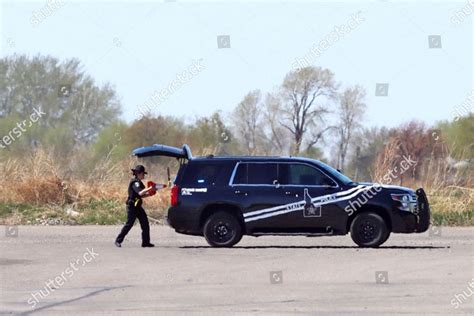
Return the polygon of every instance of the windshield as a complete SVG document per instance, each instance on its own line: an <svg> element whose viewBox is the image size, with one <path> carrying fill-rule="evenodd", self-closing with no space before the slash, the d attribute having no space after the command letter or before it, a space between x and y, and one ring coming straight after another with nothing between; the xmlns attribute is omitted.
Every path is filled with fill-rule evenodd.
<svg viewBox="0 0 474 316"><path fill-rule="evenodd" d="M316 163L326 171L330 173L330 175L336 178L345 184L353 183L353 181L348 177L332 167L326 164L319 161Z"/></svg>

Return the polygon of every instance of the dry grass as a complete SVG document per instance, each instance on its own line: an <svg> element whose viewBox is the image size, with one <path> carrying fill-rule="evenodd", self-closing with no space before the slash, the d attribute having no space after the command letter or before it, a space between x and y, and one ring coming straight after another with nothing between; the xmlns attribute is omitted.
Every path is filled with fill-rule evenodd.
<svg viewBox="0 0 474 316"><path fill-rule="evenodd" d="M0 215L0 221L5 223L13 221L23 223L34 222L45 214L45 209L53 211L55 216L66 222L88 223L115 223L123 221L124 217L117 215L124 214L127 185L130 178L130 167L137 163L132 159L113 164L108 160L102 161L95 165L91 171L81 177L73 177L71 170L64 168L47 152L40 150L30 156L8 160L0 164L0 171L4 175L0 181L0 203L4 208ZM153 197L146 200L144 204L151 217L161 219L169 201L169 190L163 190ZM27 213L32 216L21 220L21 213ZM69 215L71 209L81 215L75 216ZM39 212L31 212L33 207L37 208Z"/></svg>
<svg viewBox="0 0 474 316"><path fill-rule="evenodd" d="M117 224L123 222L125 218L124 202L127 194L126 190L130 175L130 167L137 163L131 158L115 164L107 159L95 164L88 173L80 175L74 169L63 167L47 152L39 150L32 155L0 163L0 171L4 175L0 181L0 223L41 223L48 218L53 218L61 223L96 224ZM410 172L396 178L392 184L398 184L414 188L423 187L427 193L433 212L434 222L452 225L474 225L472 217L474 209L473 169L455 170L447 165L446 160L432 159L420 164L419 178L415 179L410 176ZM154 197L145 200L144 207L152 218L162 220L169 203L169 189L158 192ZM390 148L379 160L374 168L374 180L380 180L399 158L395 147ZM166 166L146 164L153 173L150 178L156 182L165 182ZM80 157L73 157L72 165L81 165ZM71 210L79 213L73 216Z"/></svg>
<svg viewBox="0 0 474 316"><path fill-rule="evenodd" d="M457 225L474 225L473 219L474 207L474 171L471 165L464 169L457 169L450 165L446 158L436 158L432 155L422 161L418 161L416 166L407 170L403 173L395 173L396 177L392 184L416 188L422 187L427 194L433 214L433 219L436 224ZM373 175L374 181L384 183L383 179L390 169L397 167L400 171L400 162L402 159L398 145L395 141L386 145L384 153L379 156L373 170Z"/></svg>

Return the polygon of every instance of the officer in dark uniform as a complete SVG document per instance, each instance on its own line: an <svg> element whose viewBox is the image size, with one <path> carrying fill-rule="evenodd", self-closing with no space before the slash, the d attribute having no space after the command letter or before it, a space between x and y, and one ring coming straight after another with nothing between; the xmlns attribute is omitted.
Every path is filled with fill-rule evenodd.
<svg viewBox="0 0 474 316"><path fill-rule="evenodd" d="M142 181L147 173L143 165L138 165L133 169L131 169L134 177L130 182L128 188L128 197L126 202L127 216L127 221L120 233L117 237L115 243L116 247L121 247L121 244L127 234L133 226L136 219L138 218L142 231L142 247L155 247L150 242L149 222L145 211L142 207L142 199L150 196L150 191L153 190L153 187L146 188Z"/></svg>

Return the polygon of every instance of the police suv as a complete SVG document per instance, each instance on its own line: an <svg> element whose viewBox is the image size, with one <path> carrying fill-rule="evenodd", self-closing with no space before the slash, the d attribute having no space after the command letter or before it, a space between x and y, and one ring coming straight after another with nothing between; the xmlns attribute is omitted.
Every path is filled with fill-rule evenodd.
<svg viewBox="0 0 474 316"><path fill-rule="evenodd" d="M179 233L204 236L209 244L216 247L230 247L238 243L244 235L258 236L267 235L293 235L316 236L344 235L350 232L353 241L361 247L378 247L386 241L391 233L421 233L428 229L430 221L430 210L425 192L421 188L415 191L409 188L354 182L337 170L317 160L295 157L252 157L242 156L220 157L215 156L193 157L188 145L179 148L156 144L152 146L134 149L133 154L138 157L163 156L178 158L180 167L171 190L171 203L167 218L169 225Z"/></svg>

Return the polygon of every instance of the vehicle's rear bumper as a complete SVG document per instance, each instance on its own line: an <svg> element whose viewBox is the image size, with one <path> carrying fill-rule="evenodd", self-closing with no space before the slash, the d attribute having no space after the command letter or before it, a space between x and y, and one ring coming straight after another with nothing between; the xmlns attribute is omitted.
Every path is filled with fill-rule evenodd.
<svg viewBox="0 0 474 316"><path fill-rule="evenodd" d="M168 225L175 229L176 232L184 234L195 235L201 235L202 233L199 225L200 222L198 214L200 213L194 210L190 210L179 207L171 206L168 210L167 221Z"/></svg>

